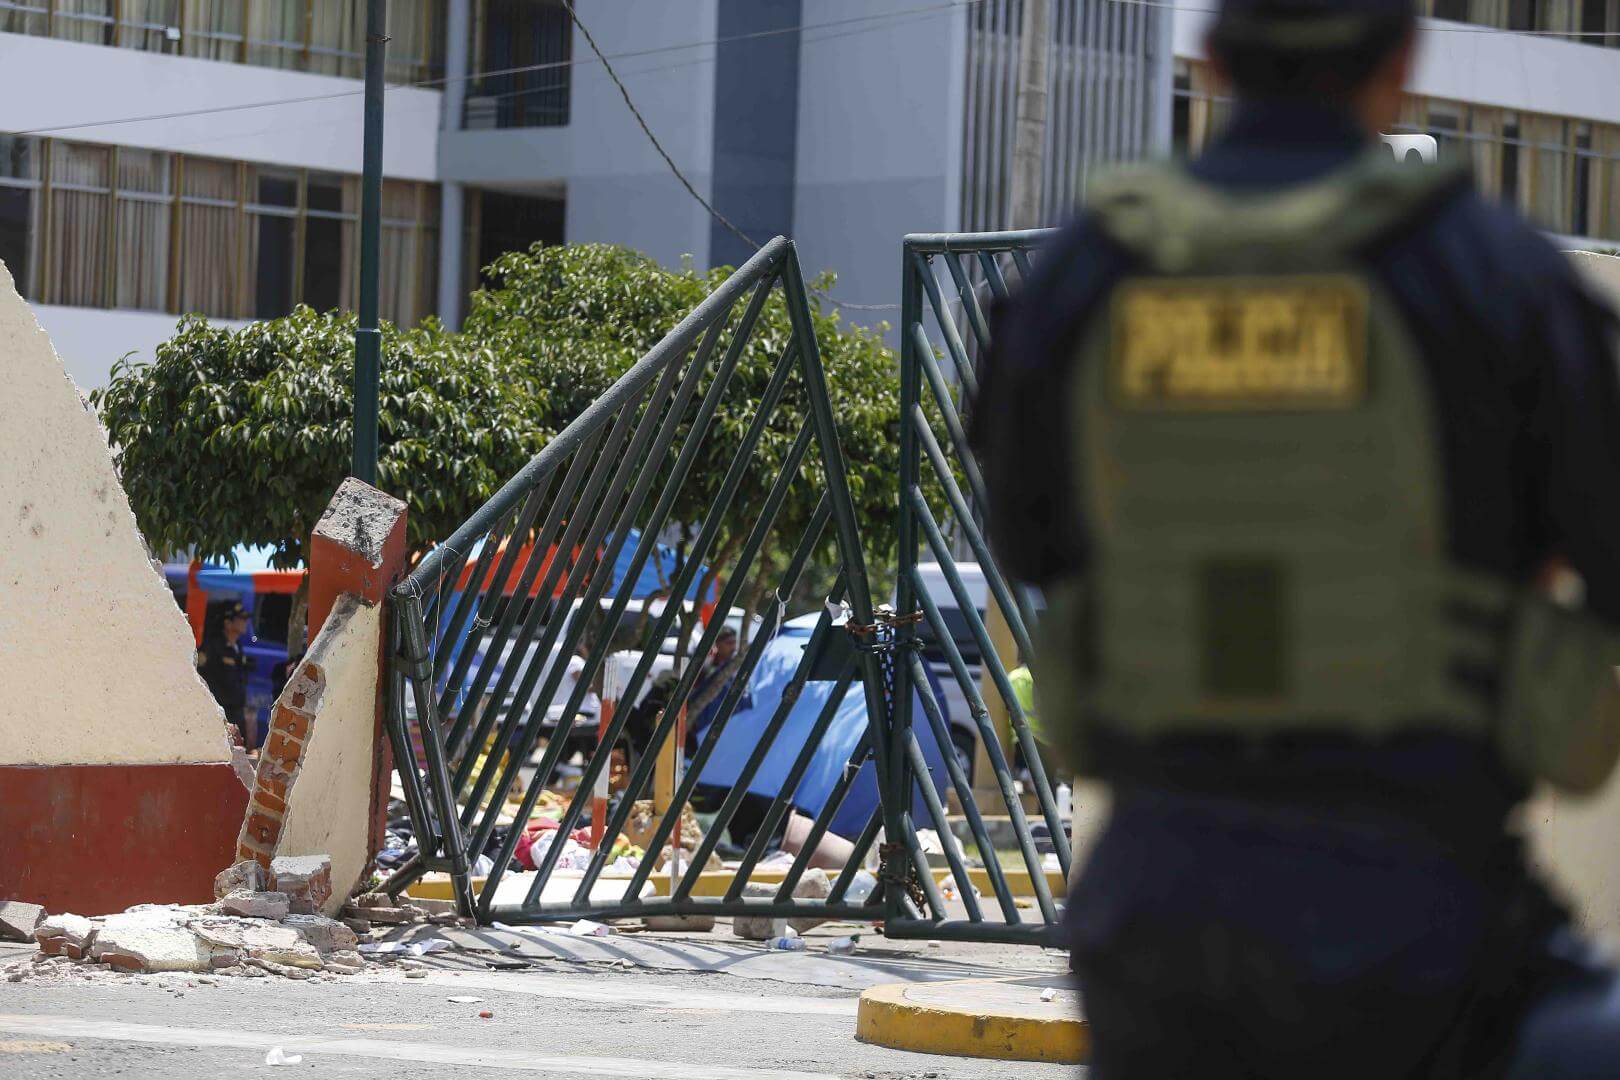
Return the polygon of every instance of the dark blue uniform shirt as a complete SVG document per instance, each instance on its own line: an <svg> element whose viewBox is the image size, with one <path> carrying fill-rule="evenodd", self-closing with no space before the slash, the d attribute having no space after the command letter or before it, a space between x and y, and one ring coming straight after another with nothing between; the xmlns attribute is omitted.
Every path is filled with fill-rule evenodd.
<svg viewBox="0 0 1620 1080"><path fill-rule="evenodd" d="M1578 279L1568 260L1511 212L1461 189L1404 230L1364 252L1366 268L1404 308L1428 366L1438 417L1451 554L1460 565L1526 583L1550 557L1563 556L1585 579L1589 608L1620 624L1620 393L1611 346L1614 316ZM1132 270L1132 258L1083 216L1056 239L1023 289L996 313L993 351L984 364L973 426L990 487L989 523L995 548L1009 573L1036 583L1087 570L1087 527L1075 511L1065 470L1072 442L1061 386L1074 359L1079 332L1114 285ZM1454 840L1479 841L1498 833L1502 816L1525 792L1502 771L1489 748L1446 736L1408 738L1376 749L1322 739L1258 757L1212 739L1144 750L1107 742L1094 748L1101 773L1117 781L1387 810L1434 825ZM1245 104L1223 136L1189 166L1194 175L1223 188L1250 190L1280 189L1318 177L1366 149L1366 135L1345 115L1313 105Z"/></svg>

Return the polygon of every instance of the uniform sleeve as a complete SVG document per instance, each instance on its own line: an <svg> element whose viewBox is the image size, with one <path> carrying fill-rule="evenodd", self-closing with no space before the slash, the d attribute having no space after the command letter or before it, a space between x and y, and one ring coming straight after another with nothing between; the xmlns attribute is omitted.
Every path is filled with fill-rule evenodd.
<svg viewBox="0 0 1620 1080"><path fill-rule="evenodd" d="M1541 539L1549 554L1564 556L1585 581L1587 608L1612 623L1620 624L1620 370L1617 366L1617 319L1612 309L1590 292L1570 268L1547 281L1535 330L1542 354L1540 387L1532 420L1532 439L1542 476Z"/></svg>
<svg viewBox="0 0 1620 1080"><path fill-rule="evenodd" d="M970 436L986 479L988 537L1002 568L1017 579L1037 584L1083 570L1087 558L1084 526L1074 501L1071 464L1074 435L1066 415L1067 386L1079 331L1122 269L1123 253L1092 223L1083 218L1037 256L1037 269L1025 285L992 312L992 348L979 360L979 396L972 406Z"/></svg>

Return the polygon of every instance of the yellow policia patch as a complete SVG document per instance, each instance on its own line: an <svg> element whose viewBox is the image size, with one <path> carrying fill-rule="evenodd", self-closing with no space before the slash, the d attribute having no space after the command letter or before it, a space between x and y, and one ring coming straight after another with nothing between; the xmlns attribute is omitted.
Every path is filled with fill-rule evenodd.
<svg viewBox="0 0 1620 1080"><path fill-rule="evenodd" d="M1253 411L1348 408L1361 400L1365 390L1367 295L1363 283L1347 275L1142 281L1125 282L1113 296L1111 383L1117 405L1135 409Z"/></svg>

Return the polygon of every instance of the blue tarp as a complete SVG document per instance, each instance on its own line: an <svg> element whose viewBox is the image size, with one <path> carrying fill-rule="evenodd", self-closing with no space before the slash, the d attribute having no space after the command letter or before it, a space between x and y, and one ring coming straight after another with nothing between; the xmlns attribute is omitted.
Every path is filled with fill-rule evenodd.
<svg viewBox="0 0 1620 1080"><path fill-rule="evenodd" d="M735 785L763 730L773 716L812 636L819 614L792 619L767 646L749 682L748 691L728 723L699 779L703 784L729 789ZM865 692L859 680L849 687L791 802L802 812L813 817L820 813L868 724ZM761 767L749 785L749 792L774 799L779 793L816 720L837 685L831 681L808 681ZM831 831L851 839L859 834L879 805L874 763L867 761L831 824ZM943 800L950 780L940 750L924 717L920 700L914 700L915 730L935 786ZM922 827L932 826L919 793L913 791L914 811ZM931 688L944 709L938 688Z"/></svg>

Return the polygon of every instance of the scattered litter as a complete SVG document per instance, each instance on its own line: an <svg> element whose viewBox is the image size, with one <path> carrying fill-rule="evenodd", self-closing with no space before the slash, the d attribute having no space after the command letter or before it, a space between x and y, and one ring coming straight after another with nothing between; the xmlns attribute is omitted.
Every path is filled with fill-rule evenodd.
<svg viewBox="0 0 1620 1080"><path fill-rule="evenodd" d="M426 938L415 941L389 941L359 944L358 950L365 955L379 955L402 954L419 957L454 947L452 942L442 938Z"/></svg>
<svg viewBox="0 0 1620 1080"><path fill-rule="evenodd" d="M1046 872L1062 872L1061 862L1055 852L1048 852L1043 856L1042 863L1042 869Z"/></svg>
<svg viewBox="0 0 1620 1080"><path fill-rule="evenodd" d="M409 970L405 972L405 977L409 979L425 979L428 973L424 970Z"/></svg>
<svg viewBox="0 0 1620 1080"><path fill-rule="evenodd" d="M448 1002L458 1004L472 1004L481 1002L485 999L476 996L462 995L455 995L447 998Z"/></svg>
<svg viewBox="0 0 1620 1080"><path fill-rule="evenodd" d="M925 947L938 949L942 947L942 942L939 940L928 940Z"/></svg>
<svg viewBox="0 0 1620 1080"><path fill-rule="evenodd" d="M615 927L585 919L581 919L574 923L567 932L574 936L595 937L611 936L619 933Z"/></svg>
<svg viewBox="0 0 1620 1080"><path fill-rule="evenodd" d="M826 949L829 954L836 955L847 955L855 952L859 939L859 934L837 938L828 943Z"/></svg>
<svg viewBox="0 0 1620 1080"><path fill-rule="evenodd" d="M877 885L877 878L866 869L858 870L845 893L846 902L857 905L866 901Z"/></svg>
<svg viewBox="0 0 1620 1080"><path fill-rule="evenodd" d="M806 942L802 937L785 935L771 939L766 943L768 948L775 951L790 951L797 952L806 950Z"/></svg>
<svg viewBox="0 0 1620 1080"><path fill-rule="evenodd" d="M1039 997L1042 1002L1049 1002L1055 999L1058 992L1056 988L1049 987L1043 990Z"/></svg>
<svg viewBox="0 0 1620 1080"><path fill-rule="evenodd" d="M264 1063L268 1066L295 1066L300 1064L303 1059L301 1054L286 1054L281 1046L274 1046L267 1052Z"/></svg>
<svg viewBox="0 0 1620 1080"><path fill-rule="evenodd" d="M494 1015L493 1011L489 1010L484 1010L479 1012L479 1017L483 1019L491 1019Z"/></svg>

